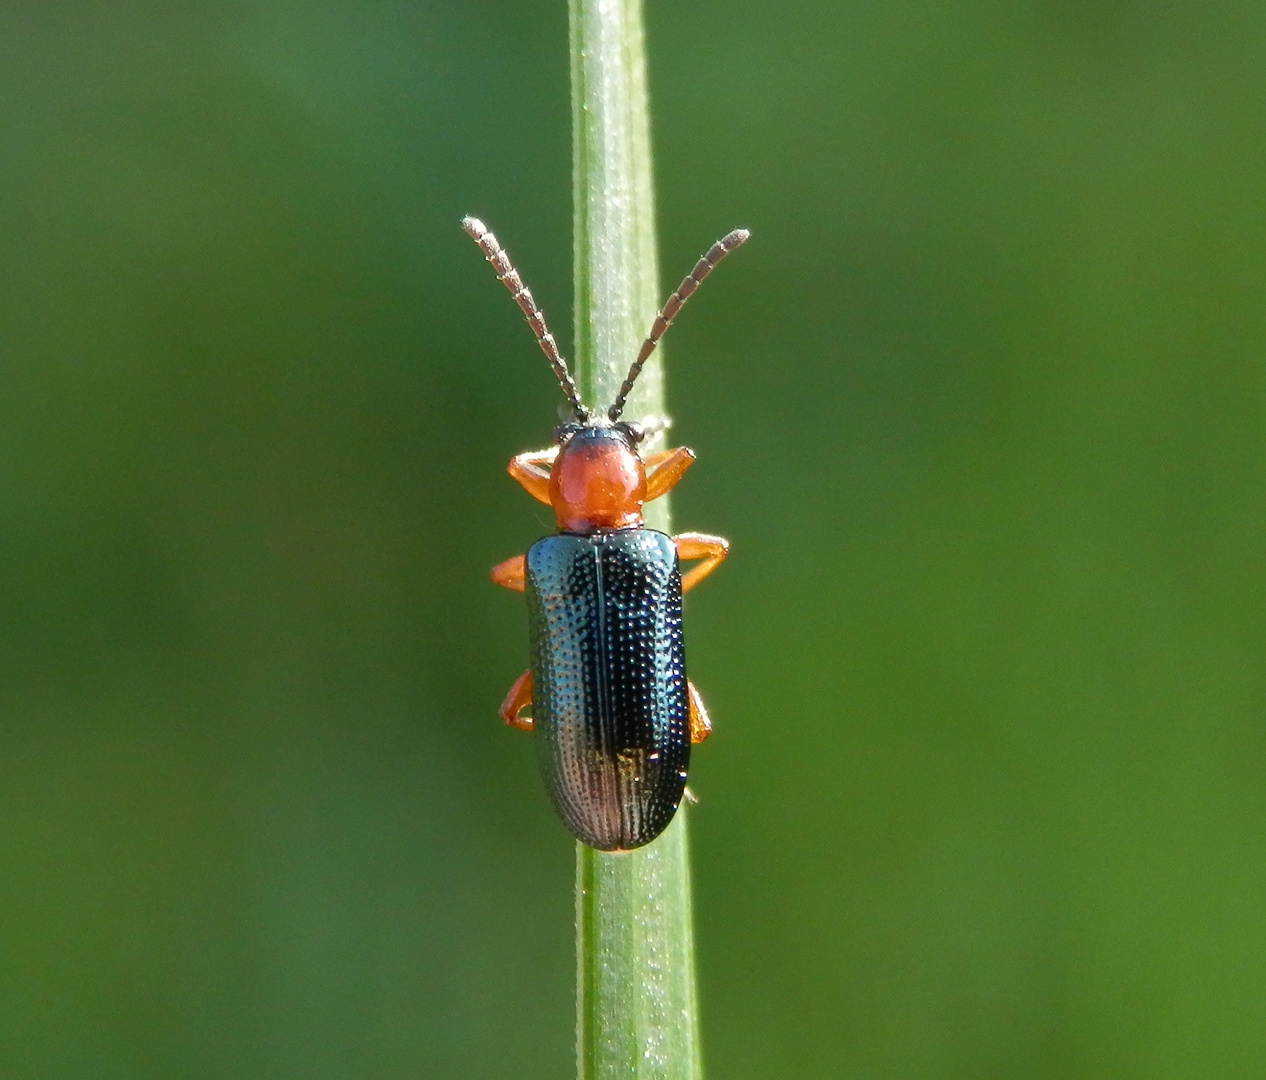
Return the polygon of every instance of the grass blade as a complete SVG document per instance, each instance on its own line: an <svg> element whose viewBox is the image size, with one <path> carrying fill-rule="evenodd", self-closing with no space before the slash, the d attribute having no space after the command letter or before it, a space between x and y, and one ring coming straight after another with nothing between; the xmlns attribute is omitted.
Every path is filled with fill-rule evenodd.
<svg viewBox="0 0 1266 1080"><path fill-rule="evenodd" d="M576 370L583 398L591 407L609 405L656 314L659 296L645 63L640 0L570 0L575 212ZM658 840L634 852L611 854L577 846L577 1052L579 1080L701 1080L685 807ZM638 382L625 415L631 419L665 415L661 353L651 359ZM647 507L650 526L670 530L666 497Z"/></svg>

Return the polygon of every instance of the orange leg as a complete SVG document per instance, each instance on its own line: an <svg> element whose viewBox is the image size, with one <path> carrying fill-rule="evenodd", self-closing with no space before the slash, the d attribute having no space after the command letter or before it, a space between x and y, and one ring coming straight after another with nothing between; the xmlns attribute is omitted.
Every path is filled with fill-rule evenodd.
<svg viewBox="0 0 1266 1080"><path fill-rule="evenodd" d="M500 708L500 714L506 725L530 732L533 728L533 718L518 716L521 710L532 704L532 678L530 668L518 678L506 696Z"/></svg>
<svg viewBox="0 0 1266 1080"><path fill-rule="evenodd" d="M490 577L494 583L512 590L521 592L525 591L525 555L521 554L504 561L493 567L490 573Z"/></svg>
<svg viewBox="0 0 1266 1080"><path fill-rule="evenodd" d="M550 473L547 467L557 457L558 447L554 447L547 450L523 453L512 458L507 467L508 472L528 493L541 502L550 505L549 490Z"/></svg>
<svg viewBox="0 0 1266 1080"><path fill-rule="evenodd" d="M712 733L712 726L708 712L701 697L693 683L687 680L689 711L690 740L693 745L703 741Z"/></svg>
<svg viewBox="0 0 1266 1080"><path fill-rule="evenodd" d="M646 501L648 502L665 494L673 488L696 458L694 452L686 446L658 453L648 458L645 463L647 470L647 486Z"/></svg>
<svg viewBox="0 0 1266 1080"><path fill-rule="evenodd" d="M682 576L681 583L683 593L687 592L713 571L728 554L730 544L724 538L698 533L683 533L674 537L679 559L684 560L702 559L701 563Z"/></svg>

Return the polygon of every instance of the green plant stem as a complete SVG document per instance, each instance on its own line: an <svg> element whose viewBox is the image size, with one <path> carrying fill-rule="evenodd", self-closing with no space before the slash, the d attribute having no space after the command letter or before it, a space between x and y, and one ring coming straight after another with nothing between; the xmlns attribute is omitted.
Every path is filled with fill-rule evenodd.
<svg viewBox="0 0 1266 1080"><path fill-rule="evenodd" d="M582 396L591 407L610 404L656 313L659 297L645 63L640 0L570 0L574 164L576 369ZM577 846L577 1051L579 1080L701 1080L685 807L656 842L632 852L609 854ZM647 363L625 413L633 419L665 415L661 351ZM666 497L648 507L648 525L666 531L671 527Z"/></svg>

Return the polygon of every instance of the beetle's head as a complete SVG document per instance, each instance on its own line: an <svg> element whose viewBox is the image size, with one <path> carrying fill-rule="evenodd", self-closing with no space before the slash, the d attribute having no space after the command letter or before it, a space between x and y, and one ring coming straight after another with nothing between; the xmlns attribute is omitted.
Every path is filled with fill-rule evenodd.
<svg viewBox="0 0 1266 1080"><path fill-rule="evenodd" d="M559 528L565 531L585 533L601 528L617 528L640 525L646 493L646 474L637 446L643 436L640 427L627 423L567 423L554 432L560 448L550 472L550 498Z"/></svg>

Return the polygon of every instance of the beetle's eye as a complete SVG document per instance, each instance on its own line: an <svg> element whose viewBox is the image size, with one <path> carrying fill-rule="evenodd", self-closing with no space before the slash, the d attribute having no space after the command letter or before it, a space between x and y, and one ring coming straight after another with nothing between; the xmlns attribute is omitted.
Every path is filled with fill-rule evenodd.
<svg viewBox="0 0 1266 1080"><path fill-rule="evenodd" d="M575 435L576 432L580 430L580 425L574 422L569 422L558 426L553 430L553 437L555 442L561 445Z"/></svg>
<svg viewBox="0 0 1266 1080"><path fill-rule="evenodd" d="M618 431L629 441L631 445L636 446L642 442L646 436L646 432L642 425L632 422L621 421L612 426Z"/></svg>

